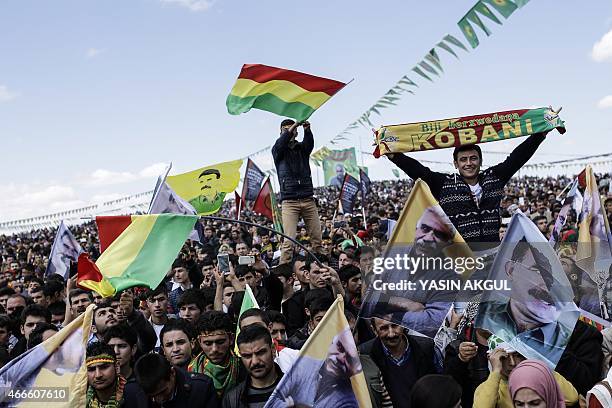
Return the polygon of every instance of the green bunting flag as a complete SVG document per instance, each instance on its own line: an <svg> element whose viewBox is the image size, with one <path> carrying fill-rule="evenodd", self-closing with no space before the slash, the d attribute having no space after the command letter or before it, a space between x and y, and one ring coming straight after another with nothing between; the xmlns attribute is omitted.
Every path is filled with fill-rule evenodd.
<svg viewBox="0 0 612 408"><path fill-rule="evenodd" d="M439 73L429 65L425 62L421 61L418 65L425 69L427 71L438 76L439 76Z"/></svg>
<svg viewBox="0 0 612 408"><path fill-rule="evenodd" d="M473 9L467 16L469 21L470 20L478 26L484 31L487 36L490 36L491 32L484 24L478 15L475 9Z"/></svg>
<svg viewBox="0 0 612 408"><path fill-rule="evenodd" d="M425 78L432 82L434 81L428 76L419 68L415 66L415 67L412 68L413 71Z"/></svg>
<svg viewBox="0 0 612 408"><path fill-rule="evenodd" d="M449 34L448 34L444 37L444 41L446 41L462 49L467 52L468 52L468 50L462 42L455 37Z"/></svg>
<svg viewBox="0 0 612 408"><path fill-rule="evenodd" d="M393 168L392 170L392 174L393 173L395 177L399 178L400 176L399 171L397 169Z"/></svg>
<svg viewBox="0 0 612 408"><path fill-rule="evenodd" d="M458 59L459 59L458 55L456 54L452 48L445 43L445 42L442 41L437 44L438 47L443 49L454 56Z"/></svg>
<svg viewBox="0 0 612 408"><path fill-rule="evenodd" d="M479 41L471 25L466 16L458 22L459 29L460 28L470 45L475 48L479 45Z"/></svg>
<svg viewBox="0 0 612 408"><path fill-rule="evenodd" d="M474 9L491 20L500 25L502 24L501 22L482 1L480 1L475 5Z"/></svg>
<svg viewBox="0 0 612 408"><path fill-rule="evenodd" d="M440 63L440 59L437 53L433 47L425 57L425 59L429 61L432 64L439 70L442 72L444 72Z"/></svg>

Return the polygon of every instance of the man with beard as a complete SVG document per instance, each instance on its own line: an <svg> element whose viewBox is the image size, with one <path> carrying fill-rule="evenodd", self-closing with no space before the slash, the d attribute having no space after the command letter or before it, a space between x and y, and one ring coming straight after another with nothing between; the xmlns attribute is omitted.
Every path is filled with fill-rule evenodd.
<svg viewBox="0 0 612 408"><path fill-rule="evenodd" d="M113 348L107 344L101 343L95 343L87 347L85 364L87 371L87 381L88 383L86 408L109 407L120 407L123 403L123 395L126 379L119 374L119 369Z"/></svg>
<svg viewBox="0 0 612 408"><path fill-rule="evenodd" d="M204 312L197 323L196 328L198 339L202 352L189 363L188 370L192 372L204 374L212 379L219 398L223 398L224 394L245 378L246 373L238 357L233 353L234 323L229 315L219 311Z"/></svg>
<svg viewBox="0 0 612 408"><path fill-rule="evenodd" d="M81 314L85 312L86 308L93 302L93 298L91 292L86 291L82 289L77 289L70 290L68 300L70 305L70 309L72 314L72 318L76 318ZM64 327L68 323L64 322Z"/></svg>
<svg viewBox="0 0 612 408"><path fill-rule="evenodd" d="M555 280L550 262L545 255L532 245L523 240L517 243L510 258L505 264L505 272L512 287L508 302L498 302L490 301L481 303L481 308L479 312L478 326L487 328L494 327L496 335L505 334L506 338L517 338L519 342L545 357L550 361L557 362L563 353L566 344L572 332L573 327L567 327L559 321L562 312L557 309L557 303L568 302L572 299L553 299L550 292Z"/></svg>
<svg viewBox="0 0 612 408"><path fill-rule="evenodd" d="M246 380L240 383L225 395L223 402L223 408L262 408L270 397L283 376L280 367L274 363L274 348L270 333L268 329L258 324L251 324L243 328L237 338L237 343L240 353L242 362L248 374Z"/></svg>
<svg viewBox="0 0 612 408"><path fill-rule="evenodd" d="M193 350L195 348L196 336L194 328L186 321L182 319L172 319L165 325L160 334L160 338L163 354L170 363L175 366L180 367L186 370L192 358Z"/></svg>
<svg viewBox="0 0 612 408"><path fill-rule="evenodd" d="M110 300L106 300L95 307L92 319L92 327L91 331L92 333L88 344L95 342L102 342L107 330L119 324L115 310L112 305Z"/></svg>

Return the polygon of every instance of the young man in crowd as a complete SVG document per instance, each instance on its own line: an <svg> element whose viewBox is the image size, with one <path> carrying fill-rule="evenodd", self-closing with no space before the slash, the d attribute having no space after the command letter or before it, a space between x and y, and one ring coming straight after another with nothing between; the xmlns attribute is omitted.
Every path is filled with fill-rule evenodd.
<svg viewBox="0 0 612 408"><path fill-rule="evenodd" d="M138 337L136 332L128 325L124 323L112 327L108 329L104 337L104 342L113 348L115 353L117 363L120 373L126 380L130 380L133 374L133 364L137 351L137 341Z"/></svg>
<svg viewBox="0 0 612 408"><path fill-rule="evenodd" d="M92 292L77 288L72 290L68 294L68 304L70 305L71 317L70 321L86 311L87 306L93 303L93 299ZM64 325L70 322L65 321ZM68 318L68 316L65 317Z"/></svg>
<svg viewBox="0 0 612 408"><path fill-rule="evenodd" d="M105 343L100 342L96 342L87 347L85 364L87 372L87 395L86 408L111 407L118 407L123 406L124 392L126 381L118 372L117 360L113 348Z"/></svg>
<svg viewBox="0 0 612 408"><path fill-rule="evenodd" d="M185 320L191 324L195 325L200 316L204 311L205 308L203 300L203 294L201 290L191 288L193 289L187 289L179 298L177 304L179 316L180 318Z"/></svg>
<svg viewBox="0 0 612 408"><path fill-rule="evenodd" d="M20 338L10 352L10 358L12 359L17 357L26 351L29 338L31 333L35 328L38 323L50 323L51 319L51 316L48 310L40 305L33 304L24 308L21 314L21 319L20 332L23 337Z"/></svg>
<svg viewBox="0 0 612 408"><path fill-rule="evenodd" d="M160 334L160 340L163 354L172 365L186 370L193 357L193 351L195 348L197 339L196 338L195 330L190 323L182 319L172 319L165 325Z"/></svg>
<svg viewBox="0 0 612 408"><path fill-rule="evenodd" d="M153 328L157 338L155 346L155 350L158 351L160 347L159 335L164 326L168 321L169 318L175 318L175 315L168 315L167 311L168 309L168 295L166 286L162 283L156 288L146 294L146 299L147 305L150 315L149 322Z"/></svg>
<svg viewBox="0 0 612 408"><path fill-rule="evenodd" d="M168 293L168 299L172 313L177 314L178 312L178 299L185 291L192 288L193 286L189 276L188 266L186 262L180 259L174 261L172 268L173 276Z"/></svg>
<svg viewBox="0 0 612 408"><path fill-rule="evenodd" d="M219 408L219 401L212 382L209 377L195 373L189 373L180 367L172 366L162 355L151 353L140 358L136 363L134 369L136 381L127 384L125 392L125 406L132 408L153 408L157 407L172 408Z"/></svg>
<svg viewBox="0 0 612 408"><path fill-rule="evenodd" d="M340 268L338 272L339 277L345 292L347 304L352 306L357 312L361 306L362 284L362 275L360 269L352 264L348 264Z"/></svg>
<svg viewBox="0 0 612 408"><path fill-rule="evenodd" d="M198 341L202 351L199 355L192 360L187 369L191 372L201 373L210 377L213 381L218 397L222 398L225 393L239 382L243 380L245 376L244 369L238 357L232 352L235 326L230 316L222 312L216 311L204 312L195 326L198 334Z"/></svg>
<svg viewBox="0 0 612 408"><path fill-rule="evenodd" d="M274 347L269 330L258 324L244 326L237 338L237 343L243 364L249 376L225 395L223 402L223 408L263 407L282 378L283 373L278 365L274 363Z"/></svg>
<svg viewBox="0 0 612 408"><path fill-rule="evenodd" d="M32 302L46 308L48 306L47 299L44 294L43 286L35 286L29 291Z"/></svg>

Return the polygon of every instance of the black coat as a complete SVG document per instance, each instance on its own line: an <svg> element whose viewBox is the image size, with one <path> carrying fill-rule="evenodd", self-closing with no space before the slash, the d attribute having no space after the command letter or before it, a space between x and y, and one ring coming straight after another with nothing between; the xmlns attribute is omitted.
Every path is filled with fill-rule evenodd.
<svg viewBox="0 0 612 408"><path fill-rule="evenodd" d="M311 153L314 147L314 139L310 128L304 130L304 137L302 142L291 141L292 135L285 129L272 148L272 153L277 173L280 186L280 197L279 201L311 198L314 194L309 161Z"/></svg>
<svg viewBox="0 0 612 408"><path fill-rule="evenodd" d="M206 375L188 372L175 366L176 378L176 393L173 399L160 405L148 398L144 391L135 380L130 380L126 385L124 391L124 406L132 408L218 408L220 405L212 380Z"/></svg>
<svg viewBox="0 0 612 408"><path fill-rule="evenodd" d="M579 320L576 325L567 345L556 367L555 371L564 376L575 387L579 394L584 395L601 379L601 369L604 356L603 355L602 346L603 338L601 333L593 327Z"/></svg>
<svg viewBox="0 0 612 408"><path fill-rule="evenodd" d="M222 404L222 408L248 408L247 395L247 391L250 384L250 375L247 379L239 383L233 388L226 393L223 399ZM283 372L277 364L274 364L277 375L277 384L283 376Z"/></svg>
<svg viewBox="0 0 612 408"><path fill-rule="evenodd" d="M488 347L477 343L478 351L476 355L467 363L460 360L458 354L460 345L465 339L460 338L448 344L446 348L444 364L444 373L453 377L462 388L462 406L467 407L472 407L476 388L488 378L489 372L487 355Z"/></svg>

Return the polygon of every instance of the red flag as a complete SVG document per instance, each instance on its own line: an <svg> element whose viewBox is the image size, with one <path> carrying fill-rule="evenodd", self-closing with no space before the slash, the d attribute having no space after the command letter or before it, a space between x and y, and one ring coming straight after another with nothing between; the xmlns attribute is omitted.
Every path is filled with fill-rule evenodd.
<svg viewBox="0 0 612 408"><path fill-rule="evenodd" d="M253 205L253 211L262 215L266 217L272 221L274 221L273 217L273 213L271 201L271 194L272 190L269 178L267 178L259 192L255 201Z"/></svg>

